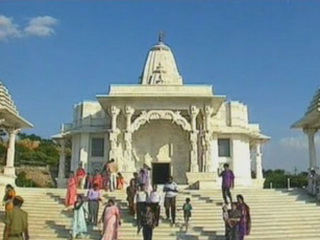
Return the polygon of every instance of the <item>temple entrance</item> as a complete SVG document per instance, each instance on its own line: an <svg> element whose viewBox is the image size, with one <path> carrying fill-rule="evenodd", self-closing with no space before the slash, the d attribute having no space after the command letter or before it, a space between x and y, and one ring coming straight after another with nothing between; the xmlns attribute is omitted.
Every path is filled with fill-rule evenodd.
<svg viewBox="0 0 320 240"><path fill-rule="evenodd" d="M152 183L155 184L164 184L167 182L171 172L170 171L170 163L152 163Z"/></svg>

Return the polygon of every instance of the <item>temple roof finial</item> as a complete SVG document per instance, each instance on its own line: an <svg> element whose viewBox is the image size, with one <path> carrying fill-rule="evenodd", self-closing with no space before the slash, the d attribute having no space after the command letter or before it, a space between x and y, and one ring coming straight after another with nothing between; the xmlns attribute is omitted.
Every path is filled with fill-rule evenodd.
<svg viewBox="0 0 320 240"><path fill-rule="evenodd" d="M162 31L159 32L158 41L159 43L163 43L164 37L164 32Z"/></svg>

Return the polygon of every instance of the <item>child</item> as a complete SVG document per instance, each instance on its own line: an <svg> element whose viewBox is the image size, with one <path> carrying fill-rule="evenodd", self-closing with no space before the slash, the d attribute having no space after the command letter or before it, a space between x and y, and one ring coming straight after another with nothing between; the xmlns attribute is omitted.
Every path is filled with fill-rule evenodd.
<svg viewBox="0 0 320 240"><path fill-rule="evenodd" d="M186 200L184 201L186 201L183 206L183 211L184 219L185 223L184 223L186 227L186 231L188 231L189 220L192 214L191 213L192 209L192 205L190 203L190 198L186 198Z"/></svg>
<svg viewBox="0 0 320 240"><path fill-rule="evenodd" d="M126 183L124 178L120 172L118 172L117 177L117 189L122 190L124 187L125 183Z"/></svg>
<svg viewBox="0 0 320 240"><path fill-rule="evenodd" d="M85 219L85 213L87 210L85 209L84 200L82 195L78 194L77 196L77 200L74 204L74 214L72 224L72 229L71 233L72 235L72 239L78 238L76 237L79 235L86 234L87 232L87 227Z"/></svg>

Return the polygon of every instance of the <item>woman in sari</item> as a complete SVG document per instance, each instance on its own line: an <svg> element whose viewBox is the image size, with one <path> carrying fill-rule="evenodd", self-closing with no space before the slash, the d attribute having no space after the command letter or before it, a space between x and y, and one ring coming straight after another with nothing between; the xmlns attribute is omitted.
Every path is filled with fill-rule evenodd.
<svg viewBox="0 0 320 240"><path fill-rule="evenodd" d="M3 205L5 206L5 210L6 212L12 210L13 208L13 200L16 195L16 193L13 187L9 184L7 185L6 185L4 198L3 199Z"/></svg>
<svg viewBox="0 0 320 240"><path fill-rule="evenodd" d="M85 212L87 212L87 210L84 204L84 200L83 196L79 194L78 196L77 194L77 200L74 205L74 215L72 223L72 239L76 239L78 236L80 237L87 233L87 226L85 218Z"/></svg>
<svg viewBox="0 0 320 240"><path fill-rule="evenodd" d="M250 208L249 207L244 201L244 199L242 195L237 195L238 209L241 213L241 216L240 221L238 227L238 240L244 240L244 236L248 235L250 234L251 226Z"/></svg>
<svg viewBox="0 0 320 240"><path fill-rule="evenodd" d="M103 226L103 235L101 240L116 240L118 237L118 230L121 223L120 220L120 215L118 207L117 207L112 199L109 199L105 208L102 216Z"/></svg>
<svg viewBox="0 0 320 240"><path fill-rule="evenodd" d="M108 167L108 163L105 163L102 169L101 173L103 181L103 187L105 191L111 190L110 189L110 172Z"/></svg>
<svg viewBox="0 0 320 240"><path fill-rule="evenodd" d="M76 177L75 177L73 172L70 172L68 181L67 192L65 200L65 206L68 207L73 207L75 202L76 202L77 192L77 184Z"/></svg>
<svg viewBox="0 0 320 240"><path fill-rule="evenodd" d="M103 187L103 179L99 171L98 170L93 178L93 185L96 184L98 185L98 189L101 190Z"/></svg>

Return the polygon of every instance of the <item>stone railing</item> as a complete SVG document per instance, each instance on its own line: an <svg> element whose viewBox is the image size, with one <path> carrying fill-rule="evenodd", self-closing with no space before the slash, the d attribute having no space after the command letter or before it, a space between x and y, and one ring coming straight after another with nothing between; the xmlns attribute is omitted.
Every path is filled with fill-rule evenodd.
<svg viewBox="0 0 320 240"><path fill-rule="evenodd" d="M62 132L64 132L79 128L84 127L96 127L107 126L107 119L103 118L87 118L83 119L77 120L72 123L69 123L63 124L61 128Z"/></svg>

